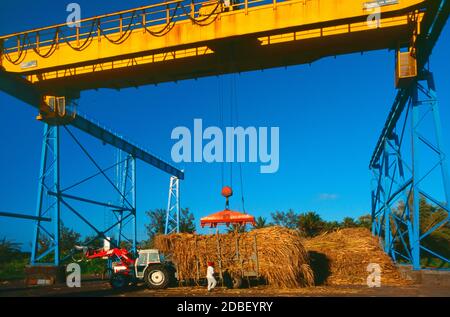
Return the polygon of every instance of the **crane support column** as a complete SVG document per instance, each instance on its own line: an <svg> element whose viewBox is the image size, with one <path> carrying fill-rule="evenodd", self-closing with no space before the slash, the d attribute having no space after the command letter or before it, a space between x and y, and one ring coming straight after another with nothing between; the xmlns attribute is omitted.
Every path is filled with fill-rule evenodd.
<svg viewBox="0 0 450 317"><path fill-rule="evenodd" d="M180 180L176 176L172 176L170 179L168 202L166 217L165 234L180 233L180 190L179 192Z"/></svg>
<svg viewBox="0 0 450 317"><path fill-rule="evenodd" d="M431 73L424 70L411 86L403 91L406 97L404 107L396 107L398 113L392 114L397 120L389 121L384 131L391 131L382 139L383 145L381 154L373 157L370 167L374 174L376 186L372 193L373 233L384 240L385 249L396 262L411 264L414 270L419 270L427 265L425 260L439 261L444 266L450 263L449 255L438 245L432 245L427 238L431 235L439 235L439 231L450 224L450 181L448 172L447 159L443 150L441 122L433 77Z"/></svg>
<svg viewBox="0 0 450 317"><path fill-rule="evenodd" d="M137 242L136 195L136 159L135 157L120 150L118 150L118 154L117 167L118 167L117 180L118 187L121 191L120 196L120 204L124 209L116 211L118 214L119 225L118 226L118 245L120 248L122 241L124 241L129 244L133 252L136 252ZM124 212L127 208L127 200L131 203L130 219L127 223L123 221L124 216ZM126 231L131 232L130 235L126 235ZM127 228L129 223L132 228Z"/></svg>
<svg viewBox="0 0 450 317"><path fill-rule="evenodd" d="M38 219L50 217L52 220L49 226L39 219L36 224L31 256L31 264L34 265L44 264L58 266L60 263L59 245L60 235L60 220L61 202L58 196L51 196L47 195L48 190L59 194L60 188L60 169L59 146L59 127L45 124L41 156L40 170L36 211L36 216Z"/></svg>

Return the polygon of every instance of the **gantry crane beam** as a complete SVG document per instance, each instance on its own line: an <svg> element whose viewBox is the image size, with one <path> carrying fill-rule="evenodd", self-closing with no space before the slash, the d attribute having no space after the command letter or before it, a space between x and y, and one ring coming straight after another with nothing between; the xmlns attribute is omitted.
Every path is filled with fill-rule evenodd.
<svg viewBox="0 0 450 317"><path fill-rule="evenodd" d="M221 2L189 1L177 0L82 20L79 27L69 28L65 24L0 37L3 48L0 61L6 71L21 74L47 94L64 94L67 89L79 91L102 88L122 88L222 74L298 64L310 63L322 57L378 49L395 49L400 45L408 45L413 30L426 13L427 0L289 0L285 1L267 0L246 0L226 12ZM367 20L368 16L375 13L372 4L379 4L381 17L379 26L374 28Z"/></svg>
<svg viewBox="0 0 450 317"><path fill-rule="evenodd" d="M77 114L69 124L88 134L129 154L136 158L180 179L184 180L184 172L175 167L152 154L116 133L94 122L79 114ZM38 109L41 102L43 94L33 85L18 75L0 71L0 90Z"/></svg>

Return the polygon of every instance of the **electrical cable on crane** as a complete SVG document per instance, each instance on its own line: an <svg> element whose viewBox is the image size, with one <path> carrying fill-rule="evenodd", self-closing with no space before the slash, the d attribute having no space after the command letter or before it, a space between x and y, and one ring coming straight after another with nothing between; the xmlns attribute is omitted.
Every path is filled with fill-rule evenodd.
<svg viewBox="0 0 450 317"><path fill-rule="evenodd" d="M90 31L87 33L87 37L81 45L77 46L72 45L68 39L74 36L66 36L61 28L57 27L50 47L46 53L42 54L39 49L38 42L39 32L36 32L36 43L31 43L29 33L25 33L22 38L17 34L18 44L18 55L16 59L12 59L5 48L3 48L3 54L8 62L14 65L19 65L26 59L29 47L35 53L42 58L49 58L54 54L58 47L60 39L64 39L64 43L68 45L72 49L76 51L81 52L88 48L92 44L94 36L93 35L95 30L109 42L116 45L120 45L127 41L133 31L133 26L138 25L135 22L136 17L140 15L134 10L130 18L130 22L126 27L124 31L117 40L113 40L101 26L101 18L92 20ZM175 19L180 8L182 9L184 15L193 23L199 26L207 26L216 21L222 11L217 9L222 5L222 1L217 1L216 7L203 18L199 19L194 18L196 12L188 12L182 3L178 2L175 8L171 9L173 12L164 26L159 31L153 31L142 22L141 25L145 31L155 37L161 37L167 34L172 30L176 23ZM214 14L215 18L206 23L202 23L211 19ZM148 13L143 9L144 16Z"/></svg>
<svg viewBox="0 0 450 317"><path fill-rule="evenodd" d="M39 50L35 44L33 47L33 51L39 56L43 58L47 58L53 55L53 54L56 50L58 46L57 43L58 39L58 35L60 31L60 30L58 27L55 31L55 33L54 37L52 41L52 44L49 50L45 54L41 54ZM30 46L32 46L30 42L28 37L28 42Z"/></svg>
<svg viewBox="0 0 450 317"><path fill-rule="evenodd" d="M233 74L230 81L230 109L230 122L231 126L239 126L240 122L238 101L237 94L237 85L236 74ZM233 179L234 181L233 173L234 163L230 161L229 176L229 182L230 186L225 186L225 181L226 163L224 159L221 165L221 179L222 195L227 198L226 204L226 208L229 209L229 199L233 194ZM224 91L223 87L224 85L223 78L219 76L219 112L220 126L223 130L225 128L224 119ZM242 211L246 214L245 203L244 186L243 167L242 162L238 162L240 187L241 195Z"/></svg>
<svg viewBox="0 0 450 317"><path fill-rule="evenodd" d="M78 47L76 47L71 44L70 45L70 41L65 40L65 43L72 49L79 52L83 51L91 45L93 38L93 34L95 26L98 22L97 21L93 21L92 24L91 29L88 36L84 42L83 43L83 44ZM63 32L60 33L63 33L65 39L67 38L64 34Z"/></svg>
<svg viewBox="0 0 450 317"><path fill-rule="evenodd" d="M99 26L98 27L99 32L103 35L103 37L109 41L110 43L118 45L122 44L129 38L132 33L132 31L131 27L134 23L134 20L136 16L136 13L134 12L133 11L130 23L128 25L123 33L120 38L116 40L112 40L112 39L108 37L104 30Z"/></svg>
<svg viewBox="0 0 450 317"><path fill-rule="evenodd" d="M23 39L20 38L20 35L17 36L17 39L20 44L21 42L21 45L20 50L18 46L18 56L16 60L12 60L12 59L8 53L7 53L5 48L3 48L3 56L4 54L6 60L10 62L11 64L18 65L25 59L27 54L27 50L25 48L26 42L27 44L28 34L24 34Z"/></svg>
<svg viewBox="0 0 450 317"><path fill-rule="evenodd" d="M219 16L222 10L218 11L220 12L215 12L222 6L222 0L218 1L216 6L205 18L199 19L195 19L192 15L192 13L187 12L183 5L181 7L185 15L195 24L201 26L207 26L215 22ZM207 23L203 23L210 19L215 13L215 18L208 22Z"/></svg>
<svg viewBox="0 0 450 317"><path fill-rule="evenodd" d="M174 10L173 8L173 13L169 19L169 20L161 30L157 31L156 32L149 29L145 24L143 25L146 31L147 32L156 37L161 37L167 34L172 30L175 25L175 22L173 22L181 5L180 3L177 3L177 5ZM143 12L144 16L146 15L145 9Z"/></svg>

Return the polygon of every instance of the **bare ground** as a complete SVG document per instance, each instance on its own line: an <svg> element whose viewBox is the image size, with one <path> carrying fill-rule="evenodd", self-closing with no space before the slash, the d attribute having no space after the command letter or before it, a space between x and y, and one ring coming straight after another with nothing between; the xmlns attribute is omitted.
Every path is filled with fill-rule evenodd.
<svg viewBox="0 0 450 317"><path fill-rule="evenodd" d="M78 289L71 289L63 284L51 286L28 287L21 281L0 283L0 297L74 297L148 297L275 297L322 297L326 296L343 297L450 297L450 287L426 285L388 286L372 289L362 286L324 286L294 289L276 289L266 286L251 287L246 289L232 290L223 288L219 288L209 294L204 287L180 287L170 288L166 290L149 290L143 285L130 287L124 291L115 291L111 289L108 282L100 280L89 280L82 282L82 287Z"/></svg>

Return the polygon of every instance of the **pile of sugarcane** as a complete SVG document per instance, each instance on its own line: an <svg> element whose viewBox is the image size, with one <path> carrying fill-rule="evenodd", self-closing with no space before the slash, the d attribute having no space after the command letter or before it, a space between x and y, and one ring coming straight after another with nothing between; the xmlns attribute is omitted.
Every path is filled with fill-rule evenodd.
<svg viewBox="0 0 450 317"><path fill-rule="evenodd" d="M367 285L367 280L369 275L368 268L368 264L378 264L381 268L381 279L382 285L402 285L410 283L401 277L401 275L389 256L383 251L377 238L373 236L369 230L364 228L348 228L325 234L309 239L302 241L310 254L312 264L316 278L321 277L325 284L334 285Z"/></svg>
<svg viewBox="0 0 450 317"><path fill-rule="evenodd" d="M236 232L227 234L199 235L193 234L174 234L166 236L162 235L156 237L154 246L167 255L175 263L180 281L197 281L205 277L208 262L215 262L216 273L243 276L247 273L252 272L263 279L270 285L281 288L290 288L310 286L314 284L313 272L309 264L308 254L297 231L279 227L262 228L243 233Z"/></svg>

